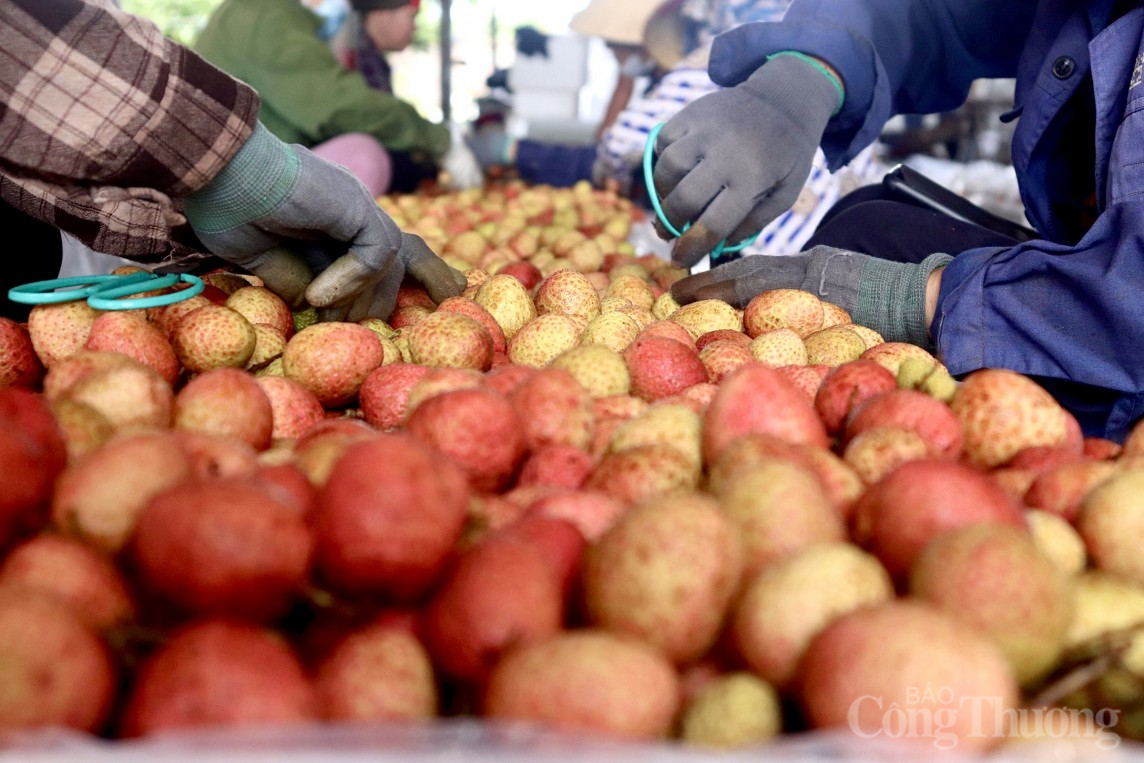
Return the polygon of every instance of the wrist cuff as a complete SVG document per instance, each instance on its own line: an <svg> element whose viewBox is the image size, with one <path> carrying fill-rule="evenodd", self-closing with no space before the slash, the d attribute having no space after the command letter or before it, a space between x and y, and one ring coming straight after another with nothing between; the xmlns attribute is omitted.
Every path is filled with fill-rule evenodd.
<svg viewBox="0 0 1144 763"><path fill-rule="evenodd" d="M250 137L226 166L204 188L186 198L186 211L193 220L193 226L200 233L221 233L269 214L288 198L293 191L300 175L300 160L295 152L258 122Z"/></svg>
<svg viewBox="0 0 1144 763"><path fill-rule="evenodd" d="M877 330L887 341L906 342L920 346L932 352L934 347L929 337L925 320L925 301L927 280L932 271L949 263L953 258L948 254L936 253L928 256L919 264L893 262L872 257L865 262L859 277L858 296L853 321Z"/></svg>
<svg viewBox="0 0 1144 763"><path fill-rule="evenodd" d="M788 56L806 63L826 77L838 93L838 103L831 114L832 118L841 111L845 101L845 90L839 78L823 65L820 61L806 54L796 51L787 50L775 53L767 57L764 61L769 62L777 57Z"/></svg>

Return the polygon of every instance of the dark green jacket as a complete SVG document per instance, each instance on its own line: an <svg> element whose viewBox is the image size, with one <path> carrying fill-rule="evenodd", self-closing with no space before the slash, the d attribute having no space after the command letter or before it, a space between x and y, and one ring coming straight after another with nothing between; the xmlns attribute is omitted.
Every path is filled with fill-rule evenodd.
<svg viewBox="0 0 1144 763"><path fill-rule="evenodd" d="M441 158L451 141L446 127L426 121L412 105L392 95L371 88L360 74L346 69L317 35L321 20L297 0L224 0L213 13L194 47L205 59L259 91L262 101L259 117L268 129L284 141L311 146L347 132L363 132L375 136L386 148Z"/></svg>

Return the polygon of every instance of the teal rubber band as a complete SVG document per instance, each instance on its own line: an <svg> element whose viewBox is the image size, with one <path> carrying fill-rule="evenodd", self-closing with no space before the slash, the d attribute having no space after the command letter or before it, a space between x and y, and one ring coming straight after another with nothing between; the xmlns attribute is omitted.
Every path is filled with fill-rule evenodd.
<svg viewBox="0 0 1144 763"><path fill-rule="evenodd" d="M55 304L85 299L101 285L108 282L121 280L123 276L111 275L92 275L45 280L28 283L8 289L8 299L23 304Z"/></svg>
<svg viewBox="0 0 1144 763"><path fill-rule="evenodd" d="M126 310L165 306L186 300L202 292L204 288L204 282L196 276L190 274L153 276L150 280L143 280L133 283L108 284L97 288L87 299L88 304L95 309L108 310ZM180 282L192 284L187 288L163 294L146 297L126 298L131 295L172 286Z"/></svg>
<svg viewBox="0 0 1144 763"><path fill-rule="evenodd" d="M845 101L845 90L839 78L828 69L818 60L806 54L796 51L781 51L767 57L765 60L768 62L775 58L782 56L788 56L793 57L806 63L821 73L827 78L837 91L839 99L838 104L830 116L836 115L841 111Z"/></svg>
<svg viewBox="0 0 1144 763"><path fill-rule="evenodd" d="M659 123L652 128L645 143L643 155L643 174L650 202L658 219L671 234L678 238L690 228L690 222L684 224L682 231L676 229L663 212L662 206L654 185L653 170L655 142L665 123ZM760 234L761 230L733 246L727 246L725 240L718 243L711 253L712 260L716 259L724 252L732 253L737 252L752 244Z"/></svg>
<svg viewBox="0 0 1144 763"><path fill-rule="evenodd" d="M104 310L123 310L162 306L185 300L203 291L204 285L201 279L191 274L173 275L159 275L148 272L138 272L124 275L94 275L52 279L25 284L9 289L8 296L12 301L24 304L56 304L82 300L86 300L92 308ZM133 294L169 287L179 282L192 284L188 288L166 294L132 299L123 299Z"/></svg>

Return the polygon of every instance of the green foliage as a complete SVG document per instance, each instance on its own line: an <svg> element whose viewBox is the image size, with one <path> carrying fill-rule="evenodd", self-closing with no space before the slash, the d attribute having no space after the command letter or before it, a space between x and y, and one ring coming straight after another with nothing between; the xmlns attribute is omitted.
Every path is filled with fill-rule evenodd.
<svg viewBox="0 0 1144 763"><path fill-rule="evenodd" d="M210 13L221 0L120 0L121 8L126 11L152 20L169 37L181 43L190 45L203 27Z"/></svg>

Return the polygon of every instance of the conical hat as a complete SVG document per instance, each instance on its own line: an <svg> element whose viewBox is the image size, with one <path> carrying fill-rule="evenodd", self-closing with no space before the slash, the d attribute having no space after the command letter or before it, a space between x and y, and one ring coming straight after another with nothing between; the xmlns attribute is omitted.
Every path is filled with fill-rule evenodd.
<svg viewBox="0 0 1144 763"><path fill-rule="evenodd" d="M570 25L572 30L581 34L599 37L610 43L645 47L660 66L670 68L684 56L684 22L678 11L682 0L594 0L573 18Z"/></svg>

